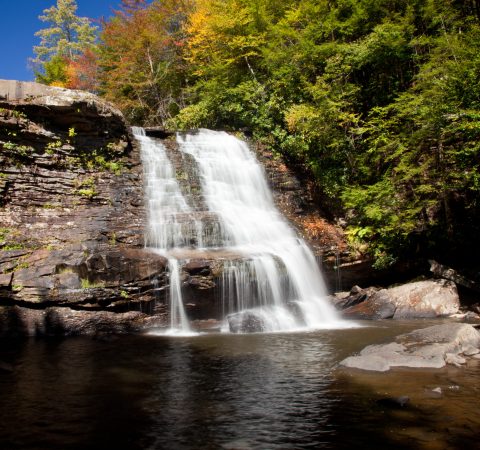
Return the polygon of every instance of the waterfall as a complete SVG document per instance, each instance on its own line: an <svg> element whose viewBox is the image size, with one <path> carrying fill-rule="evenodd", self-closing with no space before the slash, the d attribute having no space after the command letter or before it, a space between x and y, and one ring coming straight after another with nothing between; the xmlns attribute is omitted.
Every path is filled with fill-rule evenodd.
<svg viewBox="0 0 480 450"><path fill-rule="evenodd" d="M198 208L189 204L182 192L164 146L158 141L135 133L141 145L145 176L145 190L149 214L149 223L146 235L147 245L156 249L169 258L170 278L170 293L172 328L180 326L184 331L188 325L182 303L178 263L173 261L176 249L187 248L200 253L209 249L224 249L239 257L224 260L219 292L225 317L246 312L265 331L289 330L303 328L321 328L338 326L339 321L333 307L326 301L326 291L321 273L311 251L276 208L262 168L246 143L224 132L201 130L194 133L176 134L180 153L193 159L200 179L203 208L208 209L199 216Z"/></svg>
<svg viewBox="0 0 480 450"><path fill-rule="evenodd" d="M189 333L190 329L182 301L180 273L177 260L168 254L168 250L174 248L185 246L194 232L192 228L198 228L198 224L190 218L192 212L184 198L175 177L175 173L166 153L166 149L162 143L145 136L144 129L134 126L132 130L141 147L141 155L144 171L144 186L148 217L148 224L146 232L146 245L166 257L168 261L169 277L170 333ZM182 223L179 218L186 217L188 221Z"/></svg>

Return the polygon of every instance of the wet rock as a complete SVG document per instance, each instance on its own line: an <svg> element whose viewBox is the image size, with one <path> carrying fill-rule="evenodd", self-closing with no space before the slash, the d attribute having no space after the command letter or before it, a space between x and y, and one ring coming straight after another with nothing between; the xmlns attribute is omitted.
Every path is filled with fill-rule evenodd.
<svg viewBox="0 0 480 450"><path fill-rule="evenodd" d="M344 367L383 372L395 367L440 368L448 364L459 366L465 363L466 359L459 355L471 352L472 347L476 349L480 348L480 334L473 326L466 324L452 323L429 327L399 336L392 343L380 345L371 345L362 350L359 355L348 357L339 364Z"/></svg>
<svg viewBox="0 0 480 450"><path fill-rule="evenodd" d="M250 333L263 332L265 329L265 324L262 318L258 315L251 311L242 311L237 313L229 315L227 317L230 332L235 333Z"/></svg>
<svg viewBox="0 0 480 450"><path fill-rule="evenodd" d="M365 319L369 320L380 319L387 319L394 316L396 309L395 304L386 289L379 290L370 290L367 295L367 290L363 291L366 293L365 300L353 306L346 308L342 313L344 317L354 319Z"/></svg>
<svg viewBox="0 0 480 450"><path fill-rule="evenodd" d="M183 266L183 270L184 270L191 275L211 275L211 267L212 261L204 259L192 259Z"/></svg>
<svg viewBox="0 0 480 450"><path fill-rule="evenodd" d="M454 353L446 353L445 356L445 362L448 364L454 365L458 367L466 363L466 359Z"/></svg>
<svg viewBox="0 0 480 450"><path fill-rule="evenodd" d="M341 312L346 318L371 320L391 318L396 319L408 319L438 317L451 315L457 313L460 306L459 298L455 284L446 280L424 280L405 284L387 289L378 290L374 288L362 289L358 288L336 304L346 308Z"/></svg>
<svg viewBox="0 0 480 450"><path fill-rule="evenodd" d="M480 319L480 315L472 311L467 311L462 317L464 321L479 321Z"/></svg>
<svg viewBox="0 0 480 450"><path fill-rule="evenodd" d="M377 289L373 288L363 289L356 285L352 287L352 288L348 294L342 293L338 296L334 306L338 309L346 309L353 306L363 302L376 293Z"/></svg>
<svg viewBox="0 0 480 450"><path fill-rule="evenodd" d="M463 347L463 354L467 356L472 356L477 354L480 353L480 349L473 346L468 345Z"/></svg>

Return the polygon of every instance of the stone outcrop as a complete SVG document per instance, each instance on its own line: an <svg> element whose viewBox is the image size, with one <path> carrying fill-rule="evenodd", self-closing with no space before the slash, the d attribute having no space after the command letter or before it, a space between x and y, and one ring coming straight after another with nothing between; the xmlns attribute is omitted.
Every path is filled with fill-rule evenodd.
<svg viewBox="0 0 480 450"><path fill-rule="evenodd" d="M457 286L462 286L476 293L480 293L480 283L474 280L469 279L459 273L451 268L441 264L433 260L429 260L430 266L430 272L432 272L434 276L455 282Z"/></svg>
<svg viewBox="0 0 480 450"><path fill-rule="evenodd" d="M458 312L460 305L459 297L454 283L446 280L425 280L405 284L387 289L379 289L371 288L363 290L356 285L349 294L340 294L334 297L334 302L339 310L342 310L343 317L355 319L406 319L439 317L452 315Z"/></svg>
<svg viewBox="0 0 480 450"><path fill-rule="evenodd" d="M429 327L398 336L393 343L378 345L371 345L362 350L359 355L346 358L339 364L345 367L373 371L385 372L394 367L427 368L437 369L449 364L460 366L466 363L469 358L477 356L480 352L480 333L470 324L450 323Z"/></svg>
<svg viewBox="0 0 480 450"><path fill-rule="evenodd" d="M10 314L8 309L15 305L38 310L55 306L55 317L61 317L59 307L66 313L107 310L113 319L116 313L124 313L131 310L163 314L165 307L164 293L166 272L166 259L144 249L145 210L143 204L142 170L139 154L121 113L113 106L89 93L42 86L35 83L0 81L0 301L4 309L1 314ZM93 322L83 313L85 325ZM28 332L39 327L26 325ZM80 331L80 325L70 325Z"/></svg>

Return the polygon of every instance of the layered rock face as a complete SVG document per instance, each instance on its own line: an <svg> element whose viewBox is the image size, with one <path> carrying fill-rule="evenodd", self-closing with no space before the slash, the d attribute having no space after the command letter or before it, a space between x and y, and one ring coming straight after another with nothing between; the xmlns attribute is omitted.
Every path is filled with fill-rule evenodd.
<svg viewBox="0 0 480 450"><path fill-rule="evenodd" d="M145 211L143 205L142 170L139 157L121 113L109 104L88 93L48 87L32 83L0 81L0 295L3 311L16 305L39 309L54 305L59 307L54 316L58 318L74 309L78 311L99 310L122 312L131 310L151 312L165 279L166 262L162 257L144 250ZM17 308L8 313L9 321L0 321L0 334L9 332L14 314L20 321L29 322ZM49 331L37 324L36 329Z"/></svg>

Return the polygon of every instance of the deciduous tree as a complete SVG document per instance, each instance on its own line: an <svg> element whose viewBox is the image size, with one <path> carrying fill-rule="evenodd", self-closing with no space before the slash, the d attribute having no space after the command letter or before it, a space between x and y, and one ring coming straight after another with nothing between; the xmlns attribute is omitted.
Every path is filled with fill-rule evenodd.
<svg viewBox="0 0 480 450"><path fill-rule="evenodd" d="M36 79L42 83L68 85L67 68L71 62L75 62L80 55L91 52L95 44L97 27L93 26L88 18L76 16L77 5L75 0L57 0L57 5L43 10L44 14L39 17L41 21L48 23L50 26L35 33L40 39L40 44L34 47L34 52L36 56L32 61L35 69Z"/></svg>

